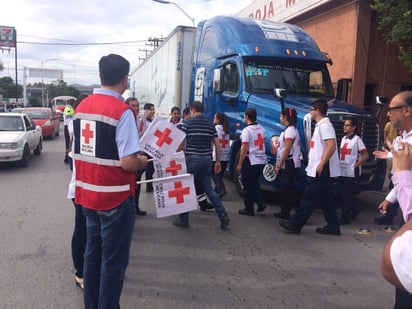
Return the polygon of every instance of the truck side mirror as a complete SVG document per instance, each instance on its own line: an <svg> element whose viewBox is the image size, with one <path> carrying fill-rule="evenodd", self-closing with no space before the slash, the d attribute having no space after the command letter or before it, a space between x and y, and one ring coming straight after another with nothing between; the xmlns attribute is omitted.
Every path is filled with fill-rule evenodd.
<svg viewBox="0 0 412 309"><path fill-rule="evenodd" d="M280 99L286 98L287 94L286 90L281 88L275 88L274 91L274 96L278 98L282 98Z"/></svg>
<svg viewBox="0 0 412 309"><path fill-rule="evenodd" d="M388 98L384 96L376 96L376 104L380 106L383 106L388 104Z"/></svg>
<svg viewBox="0 0 412 309"><path fill-rule="evenodd" d="M284 100L285 97L286 99L287 94L286 90L281 88L275 88L274 91L274 97L280 99L281 109L282 111L285 107Z"/></svg>
<svg viewBox="0 0 412 309"><path fill-rule="evenodd" d="M219 69L214 69L213 74L213 92L216 93L221 93L223 92L222 81L222 69L218 68Z"/></svg>

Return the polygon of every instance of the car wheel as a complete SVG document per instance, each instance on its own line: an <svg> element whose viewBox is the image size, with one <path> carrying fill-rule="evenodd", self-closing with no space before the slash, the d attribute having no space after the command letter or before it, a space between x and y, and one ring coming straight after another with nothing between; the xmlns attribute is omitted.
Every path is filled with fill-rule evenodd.
<svg viewBox="0 0 412 309"><path fill-rule="evenodd" d="M39 156L41 154L42 148L42 138L41 140L40 138L39 143L35 150L34 151L34 155Z"/></svg>
<svg viewBox="0 0 412 309"><path fill-rule="evenodd" d="M238 164L240 155L240 151L239 151L236 156L235 162L233 170L233 179L235 183L236 188L240 196L244 197L244 188L241 177L241 173L239 173L236 171L236 167Z"/></svg>
<svg viewBox="0 0 412 309"><path fill-rule="evenodd" d="M30 150L28 145L26 144L23 151L23 155L21 160L19 161L19 165L22 167L27 167L28 165L28 163L30 155Z"/></svg>

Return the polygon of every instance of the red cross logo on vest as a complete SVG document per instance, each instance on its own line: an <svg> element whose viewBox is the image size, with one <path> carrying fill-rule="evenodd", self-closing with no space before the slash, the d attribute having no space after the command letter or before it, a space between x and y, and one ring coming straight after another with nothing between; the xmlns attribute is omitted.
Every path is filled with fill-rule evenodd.
<svg viewBox="0 0 412 309"><path fill-rule="evenodd" d="M348 148L348 143L345 143L341 149L340 152L340 160L344 161L346 155L350 155L352 150L353 149Z"/></svg>
<svg viewBox="0 0 412 309"><path fill-rule="evenodd" d="M263 138L261 134L262 133L258 133L257 135L258 139L254 141L254 145L257 146L259 146L259 150L263 150L264 139Z"/></svg>
<svg viewBox="0 0 412 309"><path fill-rule="evenodd" d="M314 148L315 143L314 140L311 140L310 143L310 148Z"/></svg>
<svg viewBox="0 0 412 309"><path fill-rule="evenodd" d="M182 182L180 181L176 181L174 184L174 189L168 191L169 198L171 198L175 197L176 199L176 203L179 204L183 203L184 201L184 195L188 195L190 192L190 188L188 187L182 187Z"/></svg>
<svg viewBox="0 0 412 309"><path fill-rule="evenodd" d="M82 135L85 139L85 143L88 144L89 144L89 139L94 138L94 133L91 129L90 131L90 125L88 122L85 126L85 127L82 131Z"/></svg>
<svg viewBox="0 0 412 309"><path fill-rule="evenodd" d="M226 146L229 142L229 140L225 139L222 137L222 139L219 139L219 141L221 145L222 148L226 148Z"/></svg>
<svg viewBox="0 0 412 309"><path fill-rule="evenodd" d="M169 136L171 132L172 131L168 128L166 128L163 132L159 130L156 130L155 135L157 138L158 136L158 141L155 143L160 147L162 147L164 143L168 144L169 146L172 142L172 140Z"/></svg>
<svg viewBox="0 0 412 309"><path fill-rule="evenodd" d="M175 176L179 173L177 172L182 169L182 165L180 164L176 164L176 162L177 161L173 160L169 162L170 164L168 168L167 166L165 170L168 174L169 172L173 175L171 176Z"/></svg>

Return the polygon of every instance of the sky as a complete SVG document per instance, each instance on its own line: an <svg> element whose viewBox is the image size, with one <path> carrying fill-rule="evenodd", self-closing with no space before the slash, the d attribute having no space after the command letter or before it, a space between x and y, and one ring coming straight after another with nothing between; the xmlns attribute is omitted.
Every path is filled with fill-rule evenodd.
<svg viewBox="0 0 412 309"><path fill-rule="evenodd" d="M63 70L63 80L69 84L76 83L86 85L99 84L98 69L98 62L101 57L110 53L120 54L130 61L132 71L139 63L139 58L144 58L147 53L143 50L153 48L145 44L149 37L156 38L165 37L178 25L192 26L192 22L178 7L195 19L196 26L199 21L218 15L234 15L250 4L253 0L179 0L173 1L178 5L157 3L151 0L119 0L115 1L93 0L84 1L76 0L66 0L62 1L50 0L7 0L2 4L0 12L0 26L15 27L17 35L17 57L18 83L23 85L23 67L38 68ZM0 72L0 77L9 76L15 81L15 51L13 47L10 52L4 51L0 55L0 59L5 69ZM41 81L41 77L27 77L27 84ZM45 84L51 83L54 79L44 79Z"/></svg>

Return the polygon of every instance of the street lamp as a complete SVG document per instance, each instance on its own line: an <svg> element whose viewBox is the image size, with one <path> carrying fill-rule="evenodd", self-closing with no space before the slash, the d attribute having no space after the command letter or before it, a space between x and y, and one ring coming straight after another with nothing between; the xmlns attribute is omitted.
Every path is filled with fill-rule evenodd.
<svg viewBox="0 0 412 309"><path fill-rule="evenodd" d="M192 22L194 28L195 26L195 19L191 17L176 3L171 1L157 0L153 0L151 1L157 2L163 4L173 4L179 8Z"/></svg>
<svg viewBox="0 0 412 309"><path fill-rule="evenodd" d="M49 58L51 59L47 59L41 62L41 68L42 82L41 89L42 103L42 107L45 107L44 102L44 75L43 64L49 61L60 60L56 58Z"/></svg>

